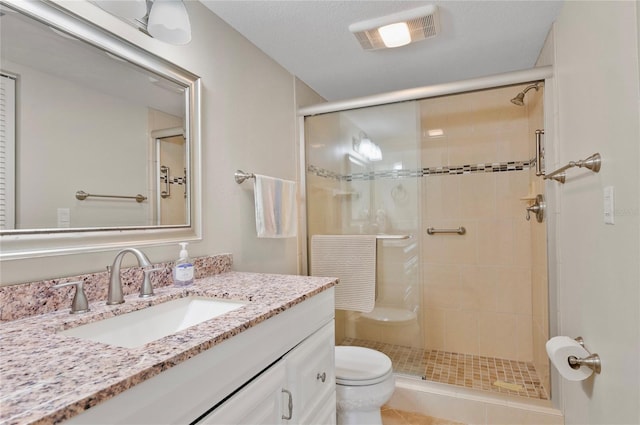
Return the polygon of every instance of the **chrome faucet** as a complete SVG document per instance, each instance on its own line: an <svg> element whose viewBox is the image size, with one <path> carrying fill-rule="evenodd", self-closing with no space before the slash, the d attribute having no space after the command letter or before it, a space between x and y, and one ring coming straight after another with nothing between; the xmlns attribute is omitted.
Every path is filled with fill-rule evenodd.
<svg viewBox="0 0 640 425"><path fill-rule="evenodd" d="M111 305L120 304L124 302L121 279L120 278L120 271L122 259L126 253L130 253L134 254L140 267L147 267L151 265L151 263L147 256L141 251L135 248L127 248L118 252L110 269L110 279L108 291L107 305ZM149 296L153 294L149 280L149 275L148 271L145 271L144 276L145 281L141 284L141 296ZM145 295L142 294L146 291Z"/></svg>

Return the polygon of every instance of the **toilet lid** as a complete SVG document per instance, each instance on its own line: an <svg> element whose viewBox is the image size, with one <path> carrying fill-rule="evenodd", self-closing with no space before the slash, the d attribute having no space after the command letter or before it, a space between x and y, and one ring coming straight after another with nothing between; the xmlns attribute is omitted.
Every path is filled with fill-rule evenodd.
<svg viewBox="0 0 640 425"><path fill-rule="evenodd" d="M380 381L390 374L392 369L392 363L388 356L376 350L361 347L351 346L335 346L335 370L336 382L344 384L348 381L356 385L360 385L374 383Z"/></svg>

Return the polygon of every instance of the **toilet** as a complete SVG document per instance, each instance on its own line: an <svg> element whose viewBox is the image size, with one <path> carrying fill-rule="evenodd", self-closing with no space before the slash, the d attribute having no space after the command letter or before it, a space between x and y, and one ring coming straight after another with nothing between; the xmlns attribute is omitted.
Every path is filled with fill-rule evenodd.
<svg viewBox="0 0 640 425"><path fill-rule="evenodd" d="M389 400L395 389L395 383L392 368L392 363L389 357L382 353L372 349L354 346L335 346L335 367L337 410L337 425L382 425L380 407Z"/></svg>

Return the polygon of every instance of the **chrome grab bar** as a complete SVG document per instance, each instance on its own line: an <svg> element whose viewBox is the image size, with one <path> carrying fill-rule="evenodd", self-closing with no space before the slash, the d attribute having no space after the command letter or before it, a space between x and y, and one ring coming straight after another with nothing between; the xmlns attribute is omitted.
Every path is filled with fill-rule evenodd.
<svg viewBox="0 0 640 425"><path fill-rule="evenodd" d="M128 199L135 199L139 203L143 202L148 198L140 194L133 196L108 195L89 194L81 190L77 191L75 195L78 200L84 200L89 197L109 198Z"/></svg>
<svg viewBox="0 0 640 425"><path fill-rule="evenodd" d="M467 232L466 231L465 227L461 226L456 229L436 229L432 227L427 228L427 234L431 235L438 234L443 234L454 233L459 235L463 235Z"/></svg>

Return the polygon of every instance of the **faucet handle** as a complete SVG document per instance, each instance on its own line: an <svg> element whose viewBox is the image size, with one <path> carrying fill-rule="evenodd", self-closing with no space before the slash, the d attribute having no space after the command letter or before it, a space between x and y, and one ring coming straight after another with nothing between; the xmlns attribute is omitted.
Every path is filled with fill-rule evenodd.
<svg viewBox="0 0 640 425"><path fill-rule="evenodd" d="M89 311L88 302L84 290L84 280L75 281L59 284L52 287L55 288L59 288L69 286L75 286L76 290L72 302L70 314L74 314L87 312Z"/></svg>
<svg viewBox="0 0 640 425"><path fill-rule="evenodd" d="M150 297L154 295L153 288L150 278L150 274L154 272L164 270L164 267L160 267L156 268L147 269L143 270L144 274L143 282L141 286L140 293L139 297L144 298Z"/></svg>

